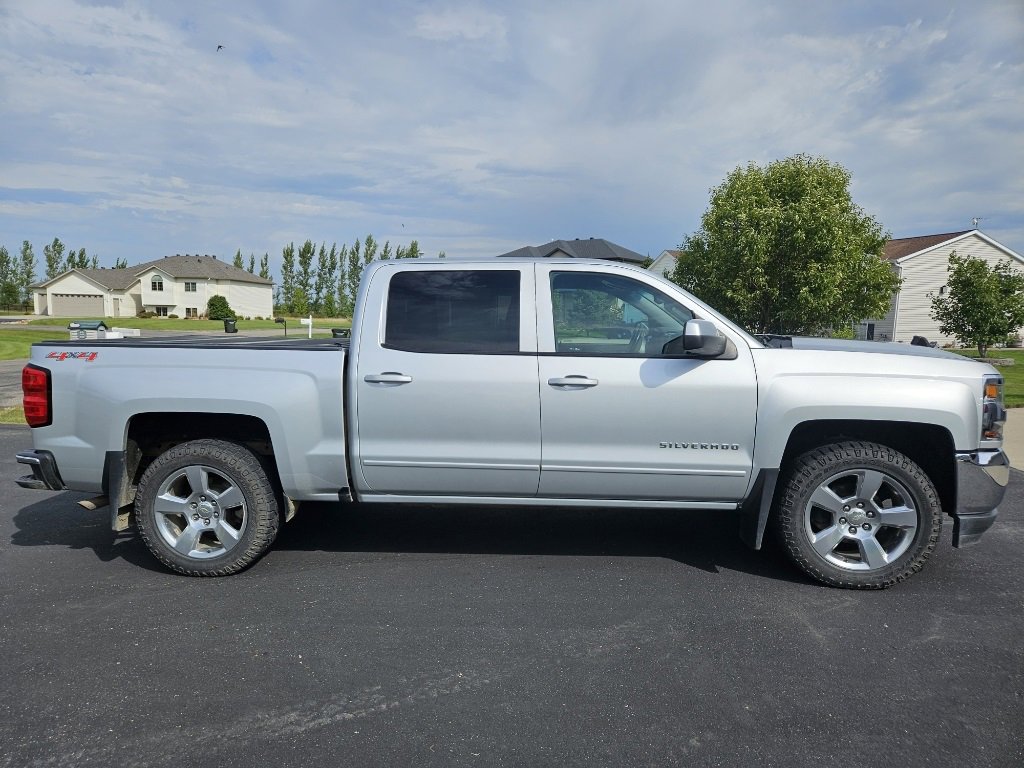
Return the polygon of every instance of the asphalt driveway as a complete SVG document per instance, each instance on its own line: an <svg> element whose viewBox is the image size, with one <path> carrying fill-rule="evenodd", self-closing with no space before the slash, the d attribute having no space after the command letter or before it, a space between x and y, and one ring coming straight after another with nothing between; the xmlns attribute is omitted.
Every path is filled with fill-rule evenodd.
<svg viewBox="0 0 1024 768"><path fill-rule="evenodd" d="M177 577L158 568L134 533L111 534L104 513L88 513L74 503L80 494L25 491L14 485L14 452L31 444L27 428L0 427L0 659L0 768L31 766L742 766L1016 766L1024 764L1024 573L1024 476L1016 472L999 522L973 549L950 550L948 526L936 557L912 580L882 593L827 589L804 579L773 550L753 554L738 542L730 514L595 510L538 510L313 506L286 526L269 556L245 573L218 581Z"/></svg>

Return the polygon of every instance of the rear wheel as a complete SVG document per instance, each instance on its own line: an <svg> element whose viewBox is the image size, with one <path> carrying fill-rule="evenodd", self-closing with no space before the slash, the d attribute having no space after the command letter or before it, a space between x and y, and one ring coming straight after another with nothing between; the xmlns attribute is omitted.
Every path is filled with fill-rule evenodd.
<svg viewBox="0 0 1024 768"><path fill-rule="evenodd" d="M941 532L942 510L935 487L919 466L903 454L880 444L865 442L841 442L812 450L795 459L784 483L774 521L789 558L808 575L831 586L867 589L884 588L903 580L922 568L938 541Z"/></svg>
<svg viewBox="0 0 1024 768"><path fill-rule="evenodd" d="M161 562L178 573L200 576L228 575L244 569L262 556L276 538L279 522L278 504L274 489L257 457L243 446L219 440L196 440L176 446L158 457L146 470L139 484L135 509L138 528L148 548Z"/></svg>

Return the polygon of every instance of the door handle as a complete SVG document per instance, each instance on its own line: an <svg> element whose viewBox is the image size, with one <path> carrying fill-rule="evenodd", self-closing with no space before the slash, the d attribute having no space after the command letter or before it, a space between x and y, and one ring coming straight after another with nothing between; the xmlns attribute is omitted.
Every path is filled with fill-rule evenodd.
<svg viewBox="0 0 1024 768"><path fill-rule="evenodd" d="M598 385L598 380L587 377L583 375L571 375L561 378L550 378L547 383L551 386L558 387L591 388Z"/></svg>
<svg viewBox="0 0 1024 768"><path fill-rule="evenodd" d="M402 384L409 383L413 380L411 376L402 374L397 372L385 372L378 374L369 374L364 376L364 381L368 383L395 384Z"/></svg>

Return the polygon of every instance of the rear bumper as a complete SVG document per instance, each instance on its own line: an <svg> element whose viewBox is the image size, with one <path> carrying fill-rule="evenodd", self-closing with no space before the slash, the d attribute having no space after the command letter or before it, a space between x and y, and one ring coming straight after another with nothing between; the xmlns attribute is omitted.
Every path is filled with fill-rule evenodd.
<svg viewBox="0 0 1024 768"><path fill-rule="evenodd" d="M956 508L953 513L954 520L953 547L960 547L974 543L992 526L998 516L998 505L1002 502L1009 479L1009 459L1002 450L963 452L956 454L957 492Z"/></svg>
<svg viewBox="0 0 1024 768"><path fill-rule="evenodd" d="M33 474L16 479L17 484L21 487L38 490L65 490L65 486L60 476L55 459L49 451L38 450L22 451L15 456L18 463L30 466Z"/></svg>

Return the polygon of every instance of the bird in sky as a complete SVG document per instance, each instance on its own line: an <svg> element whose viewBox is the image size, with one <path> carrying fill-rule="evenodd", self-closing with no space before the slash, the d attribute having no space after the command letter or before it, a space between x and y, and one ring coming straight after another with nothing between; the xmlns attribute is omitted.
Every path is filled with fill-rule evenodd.
<svg viewBox="0 0 1024 768"><path fill-rule="evenodd" d="M220 44L217 47L216 51L218 52L224 48L224 46Z"/></svg>

